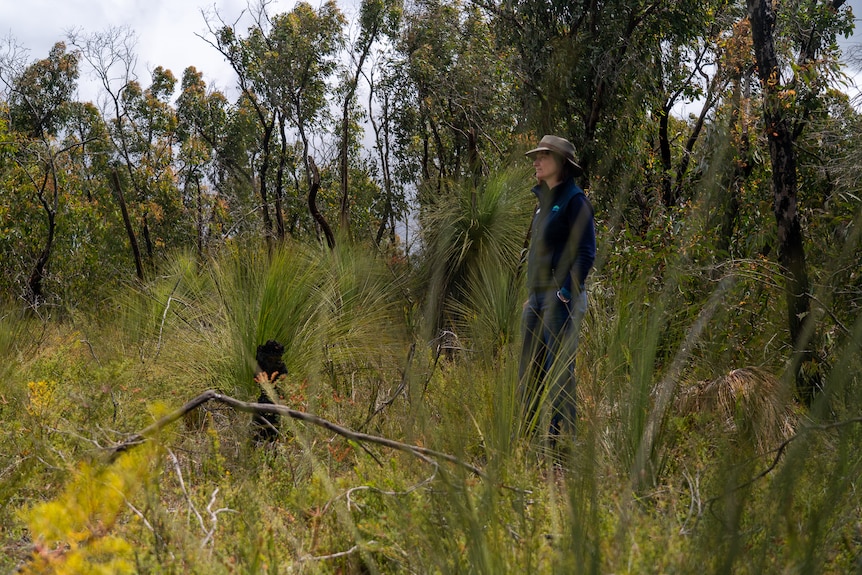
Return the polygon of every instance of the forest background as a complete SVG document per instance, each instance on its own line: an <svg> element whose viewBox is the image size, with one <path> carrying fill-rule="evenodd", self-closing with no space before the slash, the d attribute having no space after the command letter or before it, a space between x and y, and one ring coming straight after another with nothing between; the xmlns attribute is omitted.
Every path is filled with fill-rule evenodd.
<svg viewBox="0 0 862 575"><path fill-rule="evenodd" d="M860 363L862 284L860 173L862 124L838 41L853 32L854 16L843 0L625 2L365 0L351 23L334 1L273 13L265 2L238 14L202 13L209 43L237 74L233 97L206 85L202 71L156 69L142 82L135 74L135 35L130 28L70 32L43 58L32 60L10 40L0 59L0 422L0 569L66 573L380 573L862 572ZM599 249L577 362L579 419L577 439L563 455L548 451L540 422L523 420L515 397L524 253L534 201L525 150L547 132L565 136L577 146L583 185L596 209ZM273 444L255 445L248 410L256 410L255 348L271 338L284 343L287 375L263 385L282 403L281 437ZM99 78L96 101L76 100L82 73ZM699 102L695 115L673 115L684 100Z"/></svg>

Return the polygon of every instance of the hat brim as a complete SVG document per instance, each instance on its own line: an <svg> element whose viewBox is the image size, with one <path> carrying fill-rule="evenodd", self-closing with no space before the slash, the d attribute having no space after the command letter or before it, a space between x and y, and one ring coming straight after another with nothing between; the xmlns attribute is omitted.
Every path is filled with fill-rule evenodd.
<svg viewBox="0 0 862 575"><path fill-rule="evenodd" d="M525 157L526 156L534 160L535 155L539 152L544 151L552 152L560 156L581 173L584 169L577 163L572 159L569 158L558 150L550 147L544 146L540 146L525 153Z"/></svg>

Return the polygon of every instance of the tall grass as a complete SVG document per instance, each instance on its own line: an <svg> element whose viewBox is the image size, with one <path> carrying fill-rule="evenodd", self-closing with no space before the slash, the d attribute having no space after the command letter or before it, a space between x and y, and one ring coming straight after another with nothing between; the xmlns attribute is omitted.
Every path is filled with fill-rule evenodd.
<svg viewBox="0 0 862 575"><path fill-rule="evenodd" d="M768 266L736 261L719 270L684 258L664 257L659 278L652 252L614 268L617 245L590 284L590 301L577 356L579 427L562 466L531 435L521 433L522 411L516 393L523 285L517 268L531 200L520 176L508 174L492 180L483 191L466 188L435 216L449 229L428 239L422 276L399 276L373 249L343 243L334 250L289 242L269 253L262 242L231 246L206 263L180 253L145 287L130 287L105 305L105 312L64 323L43 323L11 313L0 316L0 438L6 448L0 454L0 570L70 572L73 548L89 569L130 564L137 573L844 573L862 570L860 527L862 317L857 313L835 341L824 391L810 411L803 412L787 397L776 328L781 288ZM153 439L153 449L137 457L141 473L103 463L101 448L126 437L203 390L213 387L246 400L257 396L253 373L255 347L270 338L286 345L285 404L347 426L451 454L483 470L481 478L456 465L348 441L333 432L288 419L281 422L281 438L272 446L253 446L248 415L209 405L201 425L176 424ZM81 501L89 496L82 523L36 532L59 511L36 503ZM442 351L436 333L415 328L418 309L444 314L453 337ZM683 234L666 239L668 253L682 252L698 242ZM419 277L429 281L426 300L417 299ZM111 477L124 469L122 490ZM41 564L26 560L36 549Z"/></svg>

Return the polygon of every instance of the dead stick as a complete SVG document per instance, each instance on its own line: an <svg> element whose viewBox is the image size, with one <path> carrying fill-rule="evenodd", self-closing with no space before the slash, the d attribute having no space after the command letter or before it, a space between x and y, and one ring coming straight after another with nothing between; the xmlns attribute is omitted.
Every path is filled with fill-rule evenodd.
<svg viewBox="0 0 862 575"><path fill-rule="evenodd" d="M210 401L215 401L229 406L239 411L262 414L267 413L280 414L321 427L354 441L373 443L413 455L443 460L463 468L484 479L488 479L482 470L449 454L418 446L411 445L382 437L351 430L309 413L295 410L281 405L244 402L209 389L188 402L178 410L162 418L127 440L111 448L109 452L109 462L113 462L120 454L146 441L148 437L174 422L193 410Z"/></svg>
<svg viewBox="0 0 862 575"><path fill-rule="evenodd" d="M410 370L416 347L415 343L412 343L410 347L406 364L400 384L394 393L370 414L363 424L359 427L361 429L365 428L376 415L393 403L404 390L407 384Z"/></svg>

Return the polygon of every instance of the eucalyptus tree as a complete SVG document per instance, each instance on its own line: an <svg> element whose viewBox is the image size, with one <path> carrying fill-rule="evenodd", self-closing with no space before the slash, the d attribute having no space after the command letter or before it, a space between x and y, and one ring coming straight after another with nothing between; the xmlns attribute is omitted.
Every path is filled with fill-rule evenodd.
<svg viewBox="0 0 862 575"><path fill-rule="evenodd" d="M390 241L394 244L395 236L395 212L393 204L393 180L391 170L391 139L389 130L391 125L390 119L390 101L388 95L384 92L381 102L379 116L383 121L378 120L375 111L375 101L377 84L373 69L368 75L369 92L367 108L369 121L372 127L374 140L374 149L376 153L382 192L383 192L383 209L379 219L379 223L375 237L375 244L380 245L388 226L390 230Z"/></svg>
<svg viewBox="0 0 862 575"><path fill-rule="evenodd" d="M330 246L334 245L334 235L314 202L316 191L313 185L316 167L309 155L312 132L320 127L324 120L328 102L329 88L327 83L336 67L336 56L342 44L343 16L334 1L328 1L317 10L304 2L298 3L291 12L269 16L266 3L259 4L253 14L253 23L245 37L238 35L234 25L210 23L210 30L215 38L213 44L226 58L236 73L241 93L256 114L260 136L260 156L257 168L257 182L262 200L265 231L268 235L273 233L273 225L269 210L269 186L274 189L275 233L281 239L285 233L283 207L286 185L285 178L291 174L295 163L303 166L305 182L309 185L309 210L323 230ZM302 155L297 159L290 137L294 129L298 135Z"/></svg>
<svg viewBox="0 0 862 575"><path fill-rule="evenodd" d="M260 215L267 206L260 201L260 195L257 186L256 170L262 153L259 143L258 115L254 107L247 97L241 94L235 103L226 107L226 122L224 127L223 140L220 144L210 143L218 147L217 158L220 185L224 186L219 193L230 198L227 208L230 224L228 228L222 231L222 239L240 235L271 238L264 225L264 218Z"/></svg>
<svg viewBox="0 0 862 575"><path fill-rule="evenodd" d="M180 147L178 159L180 163L178 175L182 183L184 203L194 212L198 258L202 258L213 231L231 224L226 208L231 204L227 183L228 177L227 170L222 168L228 163L220 161L227 136L228 114L228 101L220 91L209 92L203 80L203 75L192 66L184 71L181 84L182 91L176 102L178 123L177 134Z"/></svg>
<svg viewBox="0 0 862 575"><path fill-rule="evenodd" d="M188 244L193 236L193 229L183 204L183 196L176 179L177 116L171 101L176 87L176 80L171 71L157 66L152 73L152 82L144 89L136 82L130 82L123 93L124 116L112 123L112 134L114 141L120 143L118 149L132 188L136 194L134 207L140 211L141 224L148 261L151 266L155 263L154 257L160 248L171 248Z"/></svg>
<svg viewBox="0 0 862 575"><path fill-rule="evenodd" d="M339 165L341 189L340 223L342 228L349 231L350 221L349 165L351 141L351 113L355 105L355 95L367 61L375 44L380 37L391 38L396 35L402 11L400 0L362 0L358 19L359 27L359 34L349 50L353 68L346 69L343 88L341 118Z"/></svg>
<svg viewBox="0 0 862 575"><path fill-rule="evenodd" d="M657 77L658 150L661 169L661 202L668 208L676 206L690 198L685 193L686 175L692 163L694 148L701 136L710 117L727 94L728 87L744 73L750 74L750 66L740 70L736 25L744 15L742 8L724 0L716 0L677 14L661 22L659 50L655 57L655 62L660 73ZM669 129L674 107L682 101L697 101L700 109L687 128L687 132L677 154L672 154L673 137Z"/></svg>
<svg viewBox="0 0 862 575"><path fill-rule="evenodd" d="M798 392L804 401L810 403L819 383L817 370L805 369L805 364L813 361L814 317L811 313L811 289L798 196L799 187L796 142L804 130L813 111L822 104L823 96L834 77L840 50L836 41L838 33L848 35L853 28L852 11L843 8L844 0L806 0L782 4L779 11L771 0L748 0L753 46L762 96L763 125L769 145L772 173L773 211L777 226L778 260L786 274L785 285L788 325Z"/></svg>
<svg viewBox="0 0 862 575"><path fill-rule="evenodd" d="M102 92L99 97L101 117L106 124L104 133L114 146L112 159L116 160L118 154L116 150L122 150L124 141L115 142L110 134L109 118L121 118L123 114L121 95L127 84L134 81L135 53L136 37L133 31L126 27L113 27L103 32L86 35L76 32L69 33L70 43L77 48L82 58L89 66L98 79ZM113 167L110 176L113 189L123 220L134 262L138 279L144 280L144 265L138 242L138 234L129 215L128 206L118 172L118 161L112 161ZM127 161L126 167L129 171L133 166Z"/></svg>
<svg viewBox="0 0 862 575"><path fill-rule="evenodd" d="M522 129L540 134L555 133L568 137L580 152L579 162L586 170L582 181L588 186L595 171L602 178L627 179L638 169L641 142L648 113L672 108L679 95L696 96L701 89L694 82L704 70L705 57L722 2L703 3L692 0L671 3L619 0L577 3L560 0L518 0L514 1L472 0L493 15L499 41L517 52L513 65L517 75Z"/></svg>
<svg viewBox="0 0 862 575"><path fill-rule="evenodd" d="M287 151L285 128L286 123L297 130L302 148L301 164L304 168L305 181L309 184L309 208L316 222L323 231L330 248L334 246L335 239L329 224L317 207L313 197L317 169L310 154L310 131L318 127L326 119L329 90L327 83L337 66L336 59L344 41L343 36L344 17L334 1L329 0L316 11L306 2L299 2L290 13L278 15L272 19L272 31L270 35L272 55L265 63L269 85L275 92L279 106L280 125L282 141L282 161L286 161Z"/></svg>
<svg viewBox="0 0 862 575"><path fill-rule="evenodd" d="M474 6L446 0L419 0L405 12L403 29L398 47L405 62L404 68L411 90L397 93L405 100L400 107L413 109L412 114L403 114L404 119L413 122L412 135L407 141L418 162L424 192L420 196L420 203L443 191L449 183L465 177L472 180L474 185L507 157L517 123L514 98L515 78L511 72L510 52L496 45L494 31L488 18Z"/></svg>
<svg viewBox="0 0 862 575"><path fill-rule="evenodd" d="M191 234L174 176L174 156L176 140L176 114L171 102L177 82L172 72L159 66L152 71L150 85L144 89L135 73L137 36L130 28L120 27L85 35L73 33L68 36L100 82L99 104L113 148L114 169L111 176L114 189L121 211L128 215L126 228L135 258L139 277L144 267L153 267L157 251L186 242ZM135 246L143 244L143 250L137 252ZM123 190L126 186L132 191L129 196Z"/></svg>
<svg viewBox="0 0 862 575"><path fill-rule="evenodd" d="M407 128L413 124L409 121L403 121L401 103L407 100L397 94L408 92L406 77L402 72L404 63L390 48L374 64L366 76L369 88L367 105L369 122L372 126L373 146L377 162L377 180L382 192L374 206L379 223L374 238L375 244L380 245L384 236L388 232L390 245L395 246L397 242L397 221L409 211L405 191L406 183L413 180L412 175L416 172L412 156L407 152L410 132Z"/></svg>
<svg viewBox="0 0 862 575"><path fill-rule="evenodd" d="M115 151L105 122L98 108L92 102L78 102L73 105L73 113L66 125L63 146L70 150L67 171L70 189L74 189L76 202L69 204L74 210L65 231L72 237L64 257L70 272L63 279L70 296L83 303L97 301L103 288L106 292L116 289L116 281L126 275L130 262L130 253L119 239L126 235L125 223L118 217L113 178ZM143 269L136 269L137 278L143 279ZM137 264L141 258L135 258L133 249L131 256Z"/></svg>
<svg viewBox="0 0 862 575"><path fill-rule="evenodd" d="M45 296L44 282L55 245L62 199L69 193L63 163L68 150L57 140L72 111L72 100L79 74L79 59L77 54L68 52L65 43L59 42L52 47L48 57L27 65L12 52L0 65L0 78L7 94L6 139L3 149L14 164L16 170L5 178L9 203L3 211L10 211L9 218L20 253L16 257L27 254L27 261L22 263L29 267L24 294L29 304L36 306L44 302ZM44 221L39 223L35 214L40 212ZM39 238L40 248L33 244L34 238ZM37 256L30 258L29 253L35 248Z"/></svg>
<svg viewBox="0 0 862 575"><path fill-rule="evenodd" d="M217 22L207 21L211 35L215 38L209 42L220 51L237 75L237 80L241 95L239 107L251 111L255 121L254 129L258 133L254 156L254 160L250 166L257 174L251 178L256 185L261 201L261 212L266 240L270 242L273 235L272 217L270 213L269 182L269 169L273 159L272 143L276 118L276 112L271 103L256 90L257 80L255 76L261 73L258 57L252 49L250 38L254 28L250 30L248 40L238 36L234 25L226 24L216 13ZM264 21L259 16L257 25L262 26ZM260 6L259 14L264 11L264 7Z"/></svg>

